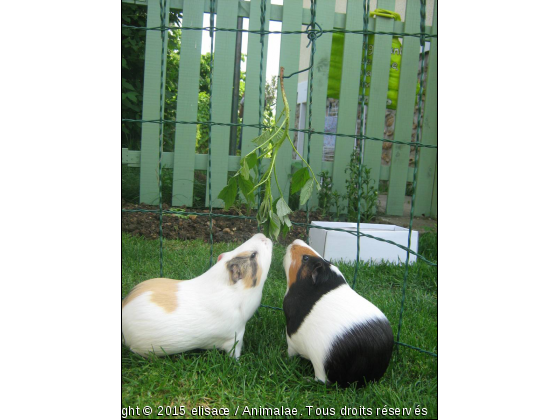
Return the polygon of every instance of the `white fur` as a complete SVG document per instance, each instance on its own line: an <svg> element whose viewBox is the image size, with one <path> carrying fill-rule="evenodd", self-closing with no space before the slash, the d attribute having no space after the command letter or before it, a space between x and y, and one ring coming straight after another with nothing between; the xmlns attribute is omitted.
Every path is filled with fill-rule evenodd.
<svg viewBox="0 0 560 420"><path fill-rule="evenodd" d="M348 284L344 284L322 296L315 304L297 331L291 337L286 334L287 339L289 356L299 355L311 361L314 367L316 380L327 382L324 366L330 348L337 337L343 334L354 326L368 320L386 319L385 315L374 305L354 291ZM290 244L284 258L284 266L287 278L289 274L289 269L292 264L299 264L291 259ZM302 241L296 240L293 244L307 247L320 257L314 250ZM331 270L343 277L339 269L331 264Z"/></svg>
<svg viewBox="0 0 560 420"><path fill-rule="evenodd" d="M330 348L335 339L356 325L367 320L385 319L385 315L374 305L356 293L349 285L345 284L326 294L316 303L296 333L291 336L287 336L288 352L290 356L297 354L311 361L314 367L316 379L325 382L327 378L324 368L324 364Z"/></svg>
<svg viewBox="0 0 560 420"><path fill-rule="evenodd" d="M257 234L233 251L222 254L222 258L209 270L197 278L180 282L178 288L178 304L175 310L169 313L150 300L151 292L145 292L128 303L122 310L122 329L124 342L133 351L142 355L152 352L157 355L172 354L194 349L210 349L215 347L230 352L234 348L234 357L239 358L241 352L246 323L260 305L263 287L269 270L272 256L272 242L261 234ZM259 262L262 274L255 287L247 288L241 280L232 286L226 265L231 259L245 251L257 251L259 255Z"/></svg>

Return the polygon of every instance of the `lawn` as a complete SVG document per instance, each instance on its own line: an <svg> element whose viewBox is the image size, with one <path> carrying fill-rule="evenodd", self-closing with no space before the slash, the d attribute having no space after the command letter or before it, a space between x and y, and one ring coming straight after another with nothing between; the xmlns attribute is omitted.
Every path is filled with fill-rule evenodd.
<svg viewBox="0 0 560 420"><path fill-rule="evenodd" d="M435 418L437 414L437 357L398 345L388 370L380 382L361 388L340 389L315 382L311 362L298 357L288 358L283 311L261 307L247 324L242 355L238 362L218 350L189 352L163 358L143 359L122 346L122 406L129 418L191 418L195 417L266 418L286 417L327 418L341 415L351 418ZM437 268L420 262L410 267L407 283L405 306L400 341L437 354ZM396 338L405 267L394 265L365 265L361 263L355 290L379 307L389 318ZM159 241L122 234L122 296L126 295L135 284L150 278L159 277ZM189 279L198 276L208 269L210 245L200 241L167 241L163 243L164 278ZM262 304L281 308L287 284L281 263L285 249L275 244L273 259L263 293ZM421 243L421 252L435 256L437 243L431 233ZM234 249L238 244L216 243L213 248L215 261L219 253ZM354 265L337 264L349 283L354 279ZM194 415L192 409L204 410L223 409L213 416L211 411ZM153 410L151 415L142 415L142 409L147 406ZM298 411L296 415L288 416L287 409ZM252 408L255 415L246 414ZM275 412L269 409L285 410Z"/></svg>

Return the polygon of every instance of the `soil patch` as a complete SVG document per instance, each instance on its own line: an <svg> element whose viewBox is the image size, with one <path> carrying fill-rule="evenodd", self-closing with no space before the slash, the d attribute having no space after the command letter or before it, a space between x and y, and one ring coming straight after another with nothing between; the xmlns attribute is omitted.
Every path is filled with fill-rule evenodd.
<svg viewBox="0 0 560 420"><path fill-rule="evenodd" d="M200 239L206 242L210 242L210 216L198 215L179 216L164 214L162 221L163 238L186 240ZM249 239L258 232L257 220L219 217L212 217L212 234L214 242L243 242ZM142 236L149 239L157 239L159 235L159 214L146 212L132 212L122 211L121 230L135 236ZM279 235L278 242L283 245L288 245L296 239L306 240L306 228L294 225L285 238ZM128 203L123 200L121 209L128 210L143 210L158 211L160 207ZM290 215L291 222L306 223L306 212L298 211ZM241 215L234 210L213 209L213 214L233 215L238 216ZM312 211L310 215L310 221L327 221L330 219L321 217L320 211ZM209 213L209 209L195 209L184 207L175 207L187 212ZM371 223L396 224L392 220L379 217ZM169 205L163 203L163 210L170 210ZM250 216L256 215L254 210Z"/></svg>
<svg viewBox="0 0 560 420"><path fill-rule="evenodd" d="M203 215L195 215L179 216L164 214L162 222L163 237L167 239L179 239L184 240L201 239L206 242L210 242L210 217ZM256 220L220 217L212 217L212 234L214 242L243 242L249 239L255 234L259 232ZM149 239L157 239L159 235L159 213L129 212L123 211L122 216L122 232L126 232L136 236L143 236ZM285 238L280 235L277 242L287 246L296 239L306 239L306 227L293 226ZM159 211L159 207L122 202L122 210L142 210ZM306 212L299 211L290 216L291 222L306 223ZM213 214L236 216L248 216L245 214L240 214L234 210L213 209ZM209 209L196 209L183 207L172 207L186 212L209 213ZM318 212L310 212L310 220L324 220ZM163 204L163 210L170 210L169 205ZM254 210L250 216L255 216L256 212Z"/></svg>

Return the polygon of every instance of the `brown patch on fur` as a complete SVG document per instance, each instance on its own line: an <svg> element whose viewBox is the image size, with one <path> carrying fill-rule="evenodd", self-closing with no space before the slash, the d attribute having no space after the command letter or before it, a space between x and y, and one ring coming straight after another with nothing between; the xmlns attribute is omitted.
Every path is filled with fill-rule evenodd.
<svg viewBox="0 0 560 420"><path fill-rule="evenodd" d="M177 298L178 285L181 281L164 278L153 279L147 280L135 286L122 302L122 308L137 297L146 292L152 292L150 299L150 301L163 308L166 312L170 313L174 311L178 305Z"/></svg>
<svg viewBox="0 0 560 420"><path fill-rule="evenodd" d="M258 253L254 258L250 258L254 251L246 251L231 259L226 265L229 272L230 280L231 284L234 284L241 280L246 288L256 287L259 283L262 275L262 270L259 261L260 257Z"/></svg>
<svg viewBox="0 0 560 420"><path fill-rule="evenodd" d="M315 256L319 255L314 252L314 251L307 247L291 244L291 263L288 274L289 276L288 287L290 287L296 280L298 272L301 266L302 258L304 255ZM306 272L302 272L302 276L305 277L311 273Z"/></svg>

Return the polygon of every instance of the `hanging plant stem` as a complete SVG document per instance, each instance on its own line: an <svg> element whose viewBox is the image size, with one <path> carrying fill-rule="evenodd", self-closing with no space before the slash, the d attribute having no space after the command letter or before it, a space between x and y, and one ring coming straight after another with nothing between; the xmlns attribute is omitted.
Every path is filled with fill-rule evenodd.
<svg viewBox="0 0 560 420"><path fill-rule="evenodd" d="M287 138L294 152L301 158L304 166L293 174L290 194L300 192L300 208L308 201L312 194L314 185L318 192L321 188L320 184L308 163L297 150L289 134L290 120L289 122L290 111L284 88L284 67L280 68L280 84L284 108L277 120L282 122L278 125L264 131L256 138L251 141L257 146L240 160L240 168L229 181L227 186L223 188L218 197L224 201L226 210L234 204L239 190L247 202L249 209L256 205L255 191L261 184L265 186L263 199L257 213L257 222L261 225L266 236L276 239L281 232L285 235L292 226L289 216L292 212L283 196L276 173L276 158L283 143ZM266 171L259 177L256 170L258 162L268 155L270 155L270 164ZM280 196L274 199L272 195L271 182L273 172Z"/></svg>

